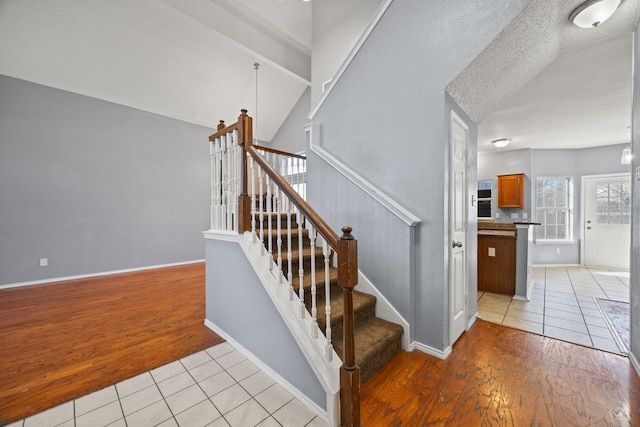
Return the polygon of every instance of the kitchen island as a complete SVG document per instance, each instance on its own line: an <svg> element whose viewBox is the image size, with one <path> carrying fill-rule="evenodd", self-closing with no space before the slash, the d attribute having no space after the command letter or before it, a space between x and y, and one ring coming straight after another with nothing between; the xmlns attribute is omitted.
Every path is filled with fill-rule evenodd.
<svg viewBox="0 0 640 427"><path fill-rule="evenodd" d="M509 295L515 295L516 269L516 246L517 234L515 225L482 221L478 223L478 291Z"/></svg>
<svg viewBox="0 0 640 427"><path fill-rule="evenodd" d="M478 291L509 295L515 298L528 300L532 289L531 274L532 267L530 254L532 243L532 235L530 231L531 225L539 225L539 223L526 222L510 223L496 223L489 221L478 221Z"/></svg>

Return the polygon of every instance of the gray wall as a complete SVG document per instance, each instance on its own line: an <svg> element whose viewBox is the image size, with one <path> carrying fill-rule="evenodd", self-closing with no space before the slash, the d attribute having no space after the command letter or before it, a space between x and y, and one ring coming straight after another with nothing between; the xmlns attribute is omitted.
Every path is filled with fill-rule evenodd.
<svg viewBox="0 0 640 427"><path fill-rule="evenodd" d="M0 284L6 284L204 259L201 230L208 229L209 193L208 136L213 130L107 102L0 75ZM48 258L49 267L39 267L39 258Z"/></svg>
<svg viewBox="0 0 640 427"><path fill-rule="evenodd" d="M528 0L512 1L478 2L467 0L438 1L406 0L392 2L362 48L313 118L320 145L385 193L423 220L414 240L416 287L413 296L407 288L397 289L398 283L374 283L386 296L407 294L412 300L408 307L396 307L405 318L411 321L416 341L443 351L448 345L448 271L447 267L448 243L448 143L449 113L445 104L445 88L527 4ZM335 211L350 211L355 218L364 218L370 215L366 204L361 204L345 191L348 187L332 181L324 181L322 193L309 190L309 198L320 214L335 218ZM378 251L379 267L398 272L394 257L387 256L385 234L375 235L376 230L363 230L359 224L352 224L357 231L356 238L370 234L372 250ZM308 181L325 180L309 165Z"/></svg>
<svg viewBox="0 0 640 427"><path fill-rule="evenodd" d="M309 86L303 93L292 110L289 114L272 139L267 145L272 148L293 153L298 153L306 150L306 135L304 127L309 121L308 116L310 110L311 94L311 89Z"/></svg>
<svg viewBox="0 0 640 427"><path fill-rule="evenodd" d="M505 222L509 223L523 219L523 213L526 213L530 220L532 212L531 199L531 150L525 149L486 154L479 154L477 163L478 173L478 180L492 180L492 216L496 222ZM525 173L525 207L521 209L517 208L498 209L497 175L517 174L519 173ZM512 214L517 215L517 218L512 218Z"/></svg>
<svg viewBox="0 0 640 427"><path fill-rule="evenodd" d="M634 40L634 50L633 59L634 63L633 88L632 131L632 151L634 155L632 162L632 168L634 172L632 179L633 202L632 219L632 248L630 279L630 352L636 363L640 361L640 246L640 183L637 175L640 171L640 128L640 25L635 29ZM636 364L636 370L640 369Z"/></svg>
<svg viewBox="0 0 640 427"><path fill-rule="evenodd" d="M310 149L307 153L307 175L312 174L313 178L307 180L307 195L313 194L311 205L315 209L320 205L315 199L322 198L322 205L329 204L333 208L320 211L323 217L338 235L342 234L341 229L344 225L353 227L353 236L358 240L358 267L363 273L385 296L394 307L405 316L405 320L412 323L413 305L415 298L415 230L378 203L352 182L347 180L331 166L318 157ZM348 203L340 198L346 194L350 195ZM384 251L379 246L380 242L384 242Z"/></svg>
<svg viewBox="0 0 640 427"><path fill-rule="evenodd" d="M581 206L581 176L589 175L620 173L630 172L630 166L620 164L622 150L630 144L617 144L605 146L580 149L555 149L517 150L500 153L483 154L478 156L478 180L493 179L494 189L492 202L493 210L501 213L501 217L496 219L497 222L512 222L516 220L509 217L511 213L517 213L521 221L523 212L527 212L529 219L536 221L535 204L535 184L538 177L553 176L571 176L573 180L573 197L574 219L573 229L574 243L534 243L533 264L580 264L581 223L582 219ZM525 188L525 209L497 209L497 175L520 172L526 173ZM535 234L535 225L531 231Z"/></svg>
<svg viewBox="0 0 640 427"><path fill-rule="evenodd" d="M264 288L238 243L206 239L206 318L222 330L321 407L326 409L326 394L298 346Z"/></svg>
<svg viewBox="0 0 640 427"><path fill-rule="evenodd" d="M323 0L312 3L312 86L311 101L314 106L322 95L322 84L328 80L332 79L358 40L373 17L379 6L385 0Z"/></svg>

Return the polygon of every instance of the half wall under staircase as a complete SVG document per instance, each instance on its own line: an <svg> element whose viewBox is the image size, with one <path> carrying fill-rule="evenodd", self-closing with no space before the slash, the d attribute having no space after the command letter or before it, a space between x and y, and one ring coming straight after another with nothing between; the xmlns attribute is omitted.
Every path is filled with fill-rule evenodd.
<svg viewBox="0 0 640 427"><path fill-rule="evenodd" d="M339 237L305 201L287 179L287 175L300 175L299 156L252 145L252 121L244 109L236 123L227 127L221 122L216 133L209 138L211 151L211 230L238 235L238 241L270 297L270 304L275 305L327 394L327 416L332 425L359 426L360 386L402 349L403 326L375 317L376 297L354 290L358 280L357 243L347 226ZM298 166L295 173L282 172L291 170L292 158ZM210 280L208 276L207 285L209 293ZM298 181L297 189L304 188Z"/></svg>

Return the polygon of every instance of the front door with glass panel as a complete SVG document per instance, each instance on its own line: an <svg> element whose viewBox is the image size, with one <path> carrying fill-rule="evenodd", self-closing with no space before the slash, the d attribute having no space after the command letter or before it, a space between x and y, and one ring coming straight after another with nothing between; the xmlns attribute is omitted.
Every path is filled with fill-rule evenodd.
<svg viewBox="0 0 640 427"><path fill-rule="evenodd" d="M630 257L631 186L630 179L630 174L618 174L616 175L584 176L582 181L583 209L583 222L582 227L583 245L582 252L584 265L623 269L629 269Z"/></svg>

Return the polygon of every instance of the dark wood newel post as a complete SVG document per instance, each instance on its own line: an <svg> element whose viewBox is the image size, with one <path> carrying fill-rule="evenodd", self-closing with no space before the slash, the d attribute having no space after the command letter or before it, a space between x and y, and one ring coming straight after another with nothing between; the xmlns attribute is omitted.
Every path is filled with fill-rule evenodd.
<svg viewBox="0 0 640 427"><path fill-rule="evenodd" d="M357 285L358 279L357 248L357 242L351 234L352 227L342 227L343 234L340 238L338 252L338 285L343 289L344 299L344 314L343 319L344 341L344 355L340 373L341 426L346 427L360 426L360 369L356 364L355 357L353 295L353 288Z"/></svg>
<svg viewBox="0 0 640 427"><path fill-rule="evenodd" d="M243 233L251 230L251 198L248 193L247 158L247 153L246 148L252 145L252 118L247 115L247 110L242 108L241 114L238 118L239 130L238 128L239 139L238 144L242 147L241 160L241 192L238 201L238 233Z"/></svg>

